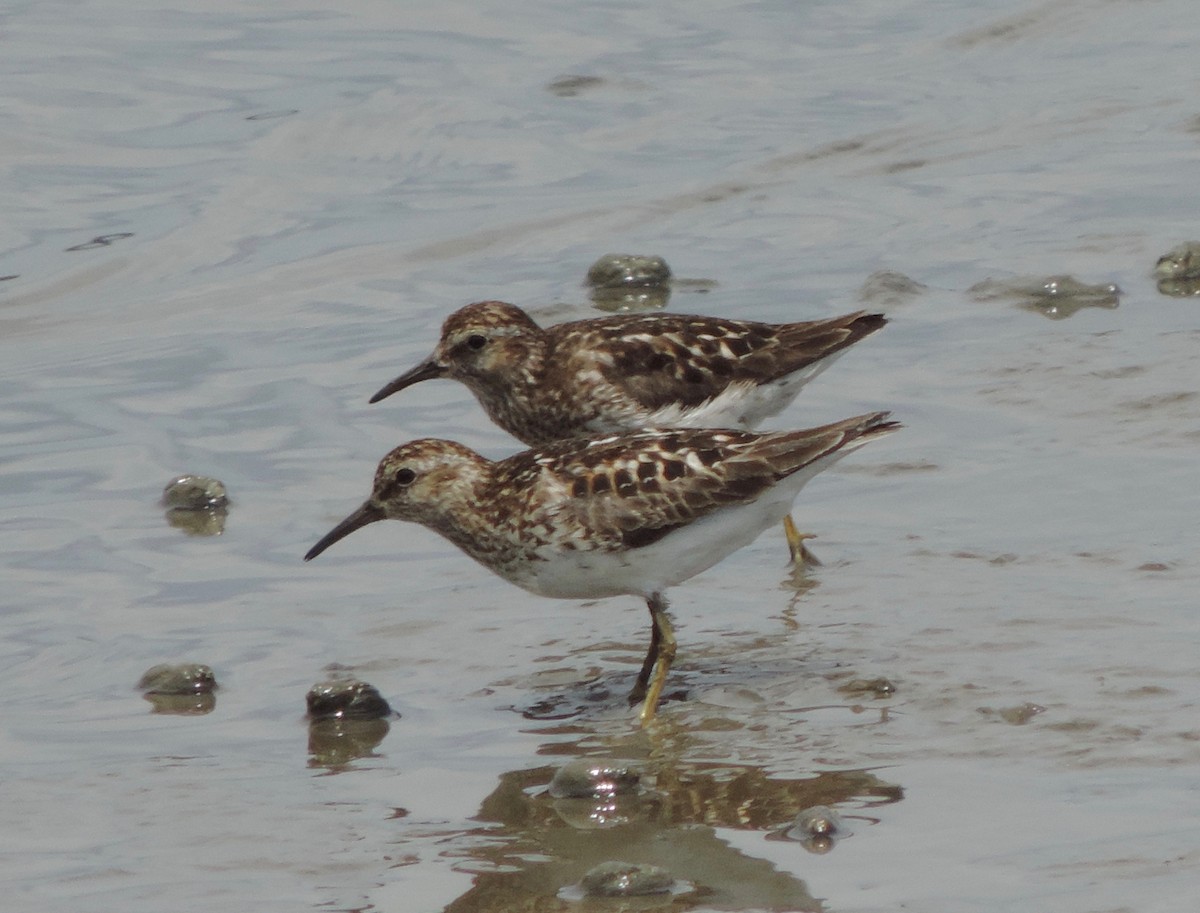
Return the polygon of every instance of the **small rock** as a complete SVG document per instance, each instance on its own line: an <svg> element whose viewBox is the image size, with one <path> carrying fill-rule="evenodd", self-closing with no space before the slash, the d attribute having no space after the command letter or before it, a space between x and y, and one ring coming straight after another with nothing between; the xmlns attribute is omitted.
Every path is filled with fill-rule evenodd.
<svg viewBox="0 0 1200 913"><path fill-rule="evenodd" d="M1006 280L987 279L970 287L966 292L978 301L1009 299L1024 308L1035 311L1051 319L1064 319L1087 307L1117 308L1121 289L1114 284L1086 284L1068 275L1056 275L1043 278L1018 278Z"/></svg>
<svg viewBox="0 0 1200 913"><path fill-rule="evenodd" d="M1200 241L1187 241L1176 246L1157 260L1154 270L1154 275L1157 280L1173 280L1200 279Z"/></svg>
<svg viewBox="0 0 1200 913"><path fill-rule="evenodd" d="M799 842L811 853L822 854L829 852L839 839L853 835L837 812L827 806L817 805L799 812L791 825L783 830L782 837Z"/></svg>
<svg viewBox="0 0 1200 913"><path fill-rule="evenodd" d="M576 798L603 799L621 795L637 794L641 774L636 770L613 761L605 761L590 759L580 759L565 764L556 772L549 785L549 794L555 798Z"/></svg>
<svg viewBox="0 0 1200 913"><path fill-rule="evenodd" d="M676 880L666 869L653 865L611 861L596 866L587 872L579 884L588 897L630 897L669 893L676 886Z"/></svg>
<svg viewBox="0 0 1200 913"><path fill-rule="evenodd" d="M927 290L927 286L901 273L893 271L877 271L868 276L860 290L859 295L860 300L879 305L896 305Z"/></svg>
<svg viewBox="0 0 1200 913"><path fill-rule="evenodd" d="M649 256L625 254L606 254L593 263L586 275L586 284L595 288L660 287L670 283L673 274L663 258L656 256Z"/></svg>
<svg viewBox="0 0 1200 913"><path fill-rule="evenodd" d="M837 837L845 834L846 830L841 818L836 811L826 806L818 805L806 809L798 813L790 829L791 833L812 837Z"/></svg>
<svg viewBox="0 0 1200 913"><path fill-rule="evenodd" d="M189 474L180 476L170 482L163 490L162 505L173 510L188 510L199 511L223 508L228 505L227 491L223 483L217 479Z"/></svg>
<svg viewBox="0 0 1200 913"><path fill-rule="evenodd" d="M839 686L837 690L843 693L857 695L871 695L877 698L888 697L896 693L897 689L896 685L886 678L881 677L868 680L864 679L854 679Z"/></svg>
<svg viewBox="0 0 1200 913"><path fill-rule="evenodd" d="M189 695L210 693L218 687L213 670L207 665L196 663L164 664L154 665L144 673L139 680L137 688L145 693L164 695Z"/></svg>
<svg viewBox="0 0 1200 913"><path fill-rule="evenodd" d="M316 684L307 692L306 699L308 714L311 719L344 719L365 720L386 718L393 713L388 703L374 687L356 679L332 680Z"/></svg>
<svg viewBox="0 0 1200 913"><path fill-rule="evenodd" d="M1024 725L1039 714L1045 712L1046 707L1030 702L1026 702L1013 707L996 709L988 707L979 708L979 712L984 715L993 715L998 716L1007 723L1014 725Z"/></svg>

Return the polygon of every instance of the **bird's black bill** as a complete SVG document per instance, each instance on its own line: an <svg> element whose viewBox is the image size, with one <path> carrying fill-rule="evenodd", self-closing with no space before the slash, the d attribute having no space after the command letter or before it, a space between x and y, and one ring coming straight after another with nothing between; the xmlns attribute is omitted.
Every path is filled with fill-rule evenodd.
<svg viewBox="0 0 1200 913"><path fill-rule="evenodd" d="M358 529L377 521L384 520L383 510L368 501L347 517L313 546L304 557L305 562L316 557L333 544Z"/></svg>
<svg viewBox="0 0 1200 913"><path fill-rule="evenodd" d="M388 383L371 397L369 402L373 404L405 388L420 382L445 376L444 369L431 359L422 363Z"/></svg>

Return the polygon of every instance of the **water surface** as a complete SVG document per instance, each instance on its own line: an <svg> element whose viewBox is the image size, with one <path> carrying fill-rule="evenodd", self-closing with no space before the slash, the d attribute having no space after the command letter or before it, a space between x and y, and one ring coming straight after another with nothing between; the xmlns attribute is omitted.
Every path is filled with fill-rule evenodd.
<svg viewBox="0 0 1200 913"><path fill-rule="evenodd" d="M1197 469L1200 423L1197 302L1159 296L1148 273L1165 250L1198 234L1194 10L1183 0L1050 0L1040 3L441 4L436 10L389 4L220 4L188 9L100 0L72 5L11 4L4 23L0 264L0 532L4 565L0 645L9 705L0 737L1 880L18 906L53 911L228 907L267 910L570 909L558 893L604 856L664 865L696 887L676 908L727 910L1179 910L1192 904L1197 874ZM874 270L900 270L929 290L886 307L892 322L814 383L776 426L803 426L888 407L908 426L811 483L797 507L825 567L797 581L775 533L671 593L682 647L660 727L643 734L622 702L644 648L645 608L634 598L583 604L538 599L502 584L421 528L378 523L306 567L299 556L367 493L376 459L402 439L438 434L501 457L517 448L459 387L430 383L370 407L368 395L428 352L444 314L470 300L500 296L557 320L594 314L580 284L589 263L612 249L662 255L678 275L717 280L707 294L678 290L671 308L772 321L832 315L863 306L858 290ZM542 793L554 765L582 754L641 763L651 788L622 825L585 831ZM334 663L375 684L401 713L381 739L310 744L303 695ZM978 280L1063 274L1122 287L1119 308L1088 307L1062 320L965 293ZM157 715L132 687L146 667L180 659L211 664L222 686L208 715ZM220 477L233 499L222 536L190 536L168 524L157 501L162 485L185 471ZM855 831L823 856L771 835L808 804L835 805ZM849 681L882 677L896 684L891 698L843 690ZM593 77L565 96L549 87L569 75Z"/></svg>

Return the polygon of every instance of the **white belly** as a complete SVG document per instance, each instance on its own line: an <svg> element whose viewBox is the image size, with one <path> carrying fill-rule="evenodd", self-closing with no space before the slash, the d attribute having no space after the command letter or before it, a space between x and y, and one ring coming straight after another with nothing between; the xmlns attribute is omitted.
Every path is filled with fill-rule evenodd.
<svg viewBox="0 0 1200 913"><path fill-rule="evenodd" d="M649 415L647 424L654 427L727 428L753 429L763 421L786 408L796 397L804 385L824 370L842 353L838 352L782 378L763 384L744 383L731 385L718 395L696 407L685 408L675 405L665 407Z"/></svg>
<svg viewBox="0 0 1200 913"><path fill-rule="evenodd" d="M531 562L513 582L536 594L553 597L582 599L621 595L637 595L648 597L701 573L752 542L765 530L777 526L790 511L795 497L807 481L845 452L839 451L787 478L752 502L722 508L668 534L656 542L639 548L613 552L595 550L543 551L543 560Z"/></svg>

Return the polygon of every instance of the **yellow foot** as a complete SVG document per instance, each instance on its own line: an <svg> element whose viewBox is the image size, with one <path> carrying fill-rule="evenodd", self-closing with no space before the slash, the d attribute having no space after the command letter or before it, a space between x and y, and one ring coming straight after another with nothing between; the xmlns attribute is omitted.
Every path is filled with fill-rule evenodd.
<svg viewBox="0 0 1200 913"><path fill-rule="evenodd" d="M671 643L670 658L661 658L656 667L655 674L645 694L639 716L640 725L647 727L656 716L657 708L666 679L671 660L674 655L674 643Z"/></svg>
<svg viewBox="0 0 1200 913"><path fill-rule="evenodd" d="M676 641L671 623L666 614L666 603L658 593L647 601L657 635L657 660L654 666L654 673L649 683L639 716L641 725L646 728L653 721L666 679L676 654Z"/></svg>
<svg viewBox="0 0 1200 913"><path fill-rule="evenodd" d="M787 541L791 558L791 562L799 567L812 566L821 566L821 561L804 545L804 540L816 538L815 534L799 532L790 515L785 517L783 523L785 537Z"/></svg>

